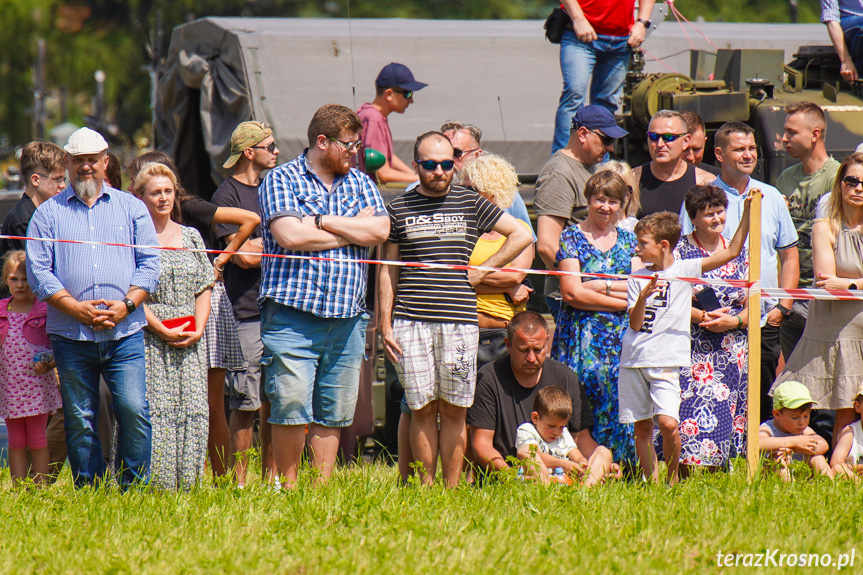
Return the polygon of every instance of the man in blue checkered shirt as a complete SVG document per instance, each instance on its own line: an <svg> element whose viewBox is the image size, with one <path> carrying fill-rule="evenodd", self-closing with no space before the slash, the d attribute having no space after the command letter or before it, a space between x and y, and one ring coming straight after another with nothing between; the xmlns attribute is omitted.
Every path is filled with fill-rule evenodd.
<svg viewBox="0 0 863 575"><path fill-rule="evenodd" d="M259 188L265 254L296 256L300 259L262 257L262 279L258 302L261 307L261 336L264 347L265 389L271 403L272 440L276 466L285 486L294 486L306 438L307 423L312 464L326 481L334 466L342 428L353 423L368 320L364 305L367 285L368 265L355 262L368 257L369 248L387 240L390 221L376 186L365 174L349 166L358 149L362 125L355 112L345 106L330 104L317 109L307 131L309 148L297 158L272 170ZM312 261L308 256L326 259Z"/></svg>

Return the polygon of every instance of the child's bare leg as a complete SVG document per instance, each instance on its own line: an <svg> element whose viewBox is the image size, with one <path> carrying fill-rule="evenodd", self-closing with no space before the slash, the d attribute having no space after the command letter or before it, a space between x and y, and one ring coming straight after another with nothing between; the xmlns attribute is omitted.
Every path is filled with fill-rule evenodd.
<svg viewBox="0 0 863 575"><path fill-rule="evenodd" d="M834 478L834 474L827 461L823 455L817 455L809 458L809 464L812 469L814 475L826 476L832 479Z"/></svg>
<svg viewBox="0 0 863 575"><path fill-rule="evenodd" d="M13 482L22 480L26 478L28 474L28 465L26 453L26 449L9 449L9 460L10 474Z"/></svg>
<svg viewBox="0 0 863 575"><path fill-rule="evenodd" d="M588 468L589 472L584 482L585 487L590 487L601 482L606 475L609 474L612 466L612 454L610 450L603 446L597 446L588 461Z"/></svg>
<svg viewBox="0 0 863 575"><path fill-rule="evenodd" d="M792 478L790 470L791 452L786 449L779 449L774 454L774 458L777 463L777 473L784 482L790 482Z"/></svg>
<svg viewBox="0 0 863 575"><path fill-rule="evenodd" d="M50 468L50 457L48 448L47 446L39 449L31 449L32 459L32 464L34 475L34 481L40 484L49 482Z"/></svg>
<svg viewBox="0 0 863 575"><path fill-rule="evenodd" d="M679 460L681 449L681 442L678 429L679 422L674 418L666 415L657 415L657 422L663 442L663 451L668 473L667 477L670 484L675 484L678 480Z"/></svg>
<svg viewBox="0 0 863 575"><path fill-rule="evenodd" d="M843 462L831 467L835 478L841 478L848 479L856 483L860 483L860 477L847 463Z"/></svg>
<svg viewBox="0 0 863 575"><path fill-rule="evenodd" d="M648 481L654 482L658 482L658 465L657 456L653 444L653 439L654 423L652 418L635 422L634 427L636 450L637 456L644 475Z"/></svg>

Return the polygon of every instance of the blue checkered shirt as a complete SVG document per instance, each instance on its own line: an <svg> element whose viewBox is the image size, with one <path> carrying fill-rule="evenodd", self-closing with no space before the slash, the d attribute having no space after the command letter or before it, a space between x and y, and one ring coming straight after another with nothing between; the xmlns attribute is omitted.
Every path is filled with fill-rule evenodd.
<svg viewBox="0 0 863 575"><path fill-rule="evenodd" d="M279 246L268 226L277 218L323 215L354 216L367 207L374 207L376 216L387 216L386 211L378 189L368 176L353 168L347 175L337 178L329 192L312 170L304 153L297 158L271 170L259 187L259 200L262 220L266 225L262 226L265 253L274 254L317 256L343 260L368 258L369 248L351 244L340 248L318 252L307 252L287 250ZM313 261L264 257L261 264L262 274L258 304L269 298L278 303L325 318L344 318L357 316L365 311L368 265L345 261Z"/></svg>
<svg viewBox="0 0 863 575"><path fill-rule="evenodd" d="M28 282L37 298L44 300L65 288L76 300L123 300L132 285L151 293L156 290L159 274L159 250L35 241L28 241L26 246ZM96 202L91 209L79 199L71 186L39 206L30 222L27 232L29 237L142 245L159 245L152 220L143 202L130 194L104 185ZM97 331L49 305L47 315L47 332L73 340L99 342L122 339L139 331L147 324L142 305L112 329Z"/></svg>

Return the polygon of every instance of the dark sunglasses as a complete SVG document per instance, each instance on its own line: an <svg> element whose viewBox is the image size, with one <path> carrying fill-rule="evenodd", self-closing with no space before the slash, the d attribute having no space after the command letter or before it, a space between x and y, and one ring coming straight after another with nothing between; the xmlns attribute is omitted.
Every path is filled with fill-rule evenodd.
<svg viewBox="0 0 863 575"><path fill-rule="evenodd" d="M458 148L454 148L454 159L460 159L465 155L478 151L481 148L477 148L469 150L462 150Z"/></svg>
<svg viewBox="0 0 863 575"><path fill-rule="evenodd" d="M439 162L432 160L422 160L424 161L417 160L417 164L427 171L435 171L439 165L443 171L451 171L454 166L454 160L444 160Z"/></svg>
<svg viewBox="0 0 863 575"><path fill-rule="evenodd" d="M404 90L395 88L392 88L392 91L400 94L406 99L411 99L413 95L413 91Z"/></svg>
<svg viewBox="0 0 863 575"><path fill-rule="evenodd" d="M603 133L598 130L590 130L599 137L603 146L607 147L615 143L615 138L614 138Z"/></svg>
<svg viewBox="0 0 863 575"><path fill-rule="evenodd" d="M328 137L328 139L336 143L345 150L349 152L356 150L362 145L361 140L359 140L348 142L342 141L332 137Z"/></svg>
<svg viewBox="0 0 863 575"><path fill-rule="evenodd" d="M679 134L665 133L661 134L654 132L647 132L647 136L650 141L657 142L660 138L666 143L671 143L687 134Z"/></svg>
<svg viewBox="0 0 863 575"><path fill-rule="evenodd" d="M860 185L863 181L855 176L845 176L841 181L851 188L855 188Z"/></svg>
<svg viewBox="0 0 863 575"><path fill-rule="evenodd" d="M275 141L265 146L250 146L251 148L258 149L264 149L271 154L272 154L276 151L277 145Z"/></svg>

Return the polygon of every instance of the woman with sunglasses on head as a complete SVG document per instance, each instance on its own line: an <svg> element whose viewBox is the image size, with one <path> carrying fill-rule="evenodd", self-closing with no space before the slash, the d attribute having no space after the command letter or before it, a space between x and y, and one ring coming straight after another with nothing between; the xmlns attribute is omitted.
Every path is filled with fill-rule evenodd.
<svg viewBox="0 0 863 575"><path fill-rule="evenodd" d="M583 384L590 402L595 423L591 433L596 442L612 450L615 462L636 464L633 424L619 423L618 379L622 339L627 323L627 280L590 279L566 274L560 280L562 304L552 344L551 357L565 364L576 373ZM560 238L560 248L555 258L559 271L616 274L627 274L641 265L635 254L636 239L632 233L617 226L628 192L626 181L611 169L596 172L586 183L584 193L588 203L586 220L564 230Z"/></svg>
<svg viewBox="0 0 863 575"><path fill-rule="evenodd" d="M809 318L802 337L774 385L773 389L784 381L793 380L803 383L809 390L815 402L813 408L836 410L836 415L833 430L833 445L844 427L853 422L857 416L853 406L859 384L863 379L863 301L844 301L814 300L811 304ZM840 165L828 204L826 218L816 220L812 230L813 268L816 287L837 290L863 290L863 153L854 153L846 158Z"/></svg>

